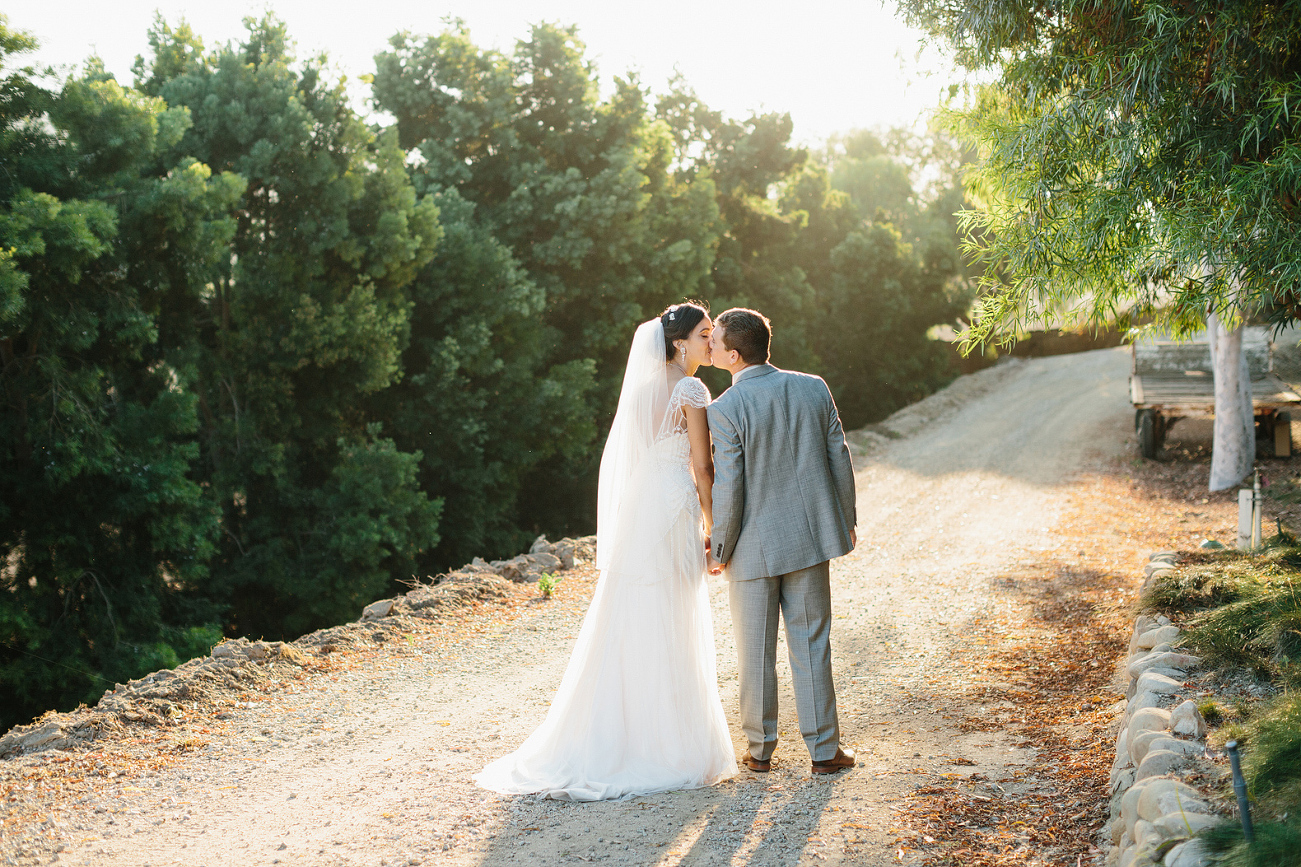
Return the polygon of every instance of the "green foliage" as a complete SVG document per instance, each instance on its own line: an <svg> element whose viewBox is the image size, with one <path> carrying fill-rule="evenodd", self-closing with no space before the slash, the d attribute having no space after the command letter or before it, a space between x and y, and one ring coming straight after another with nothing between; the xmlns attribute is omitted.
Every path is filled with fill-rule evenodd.
<svg viewBox="0 0 1301 867"><path fill-rule="evenodd" d="M982 210L969 215L980 255L989 268L972 341L1011 337L1025 322L1055 316L1107 322L1119 315L1154 315L1178 329L1195 328L1212 308L1229 314L1260 305L1270 307L1279 321L1295 318L1301 275L1301 215L1295 184L1301 165L1301 76L1301 9L1291 4L1241 0L1220 4L1096 2L1043 5L905 0L901 4L912 20L949 41L970 69L993 69L999 76L956 121L985 158L970 180Z"/></svg>
<svg viewBox="0 0 1301 867"><path fill-rule="evenodd" d="M1253 707L1239 699L1231 711L1223 711L1211 700L1198 706L1209 723L1224 723L1226 716L1234 720L1220 735L1243 744L1243 769L1255 813L1256 842L1248 846L1233 822L1218 826L1202 834L1211 850L1222 858L1215 863L1250 865L1301 863L1296 854L1301 831L1296 808L1301 801L1301 696L1294 691L1301 679L1301 603L1296 592L1296 579L1301 576L1301 552L1291 537L1276 538L1263 554L1232 552L1201 556L1159 580L1143 596L1145 609L1188 612L1180 642L1212 665L1249 667L1284 688L1284 692L1268 703Z"/></svg>
<svg viewBox="0 0 1301 867"><path fill-rule="evenodd" d="M447 504L441 520L442 543L420 564L419 574L434 574L478 556L506 556L527 547L533 536L518 501L530 472L550 458L581 464L596 434L585 398L592 388L592 362L583 360L548 363L547 331L540 320L546 297L526 275L508 249L474 218L476 208L451 189L435 193L445 234L434 259L411 284L410 340L402 357L403 379L368 401L376 417L383 419L401 448L422 454L418 472L421 489L434 492Z"/></svg>
<svg viewBox="0 0 1301 867"><path fill-rule="evenodd" d="M563 579L562 577L549 572L543 573L538 582L538 588L544 598L550 598Z"/></svg>
<svg viewBox="0 0 1301 867"><path fill-rule="evenodd" d="M1301 696L1286 694L1279 697L1235 734L1243 746L1243 772L1253 804L1255 842L1249 846L1243 838L1240 825L1230 822L1210 829L1204 835L1210 850L1223 858L1216 862L1231 865L1301 864L1301 822L1296 815L1297 804L1301 802Z"/></svg>
<svg viewBox="0 0 1301 867"><path fill-rule="evenodd" d="M514 377L535 369L543 378L533 396L516 387L509 394L525 399L522 409L545 407L540 452L532 447L502 464L506 487L497 490L506 503L528 490L534 494L518 504L525 514L547 515L548 529L591 526L598 444L593 416L604 430L612 413L629 337L638 323L684 295L703 294L718 232L709 189L682 184L668 172L672 145L665 129L647 115L644 92L632 81L619 80L609 100L599 101L594 72L573 29L539 24L511 57L475 47L462 23L443 34L421 39L403 33L393 39L391 50L378 56L373 85L377 105L396 116L399 143L420 155L412 174L418 190L452 192L475 207L461 211L468 230L503 245L519 274L504 279L529 283L531 322L510 325L520 333L518 366L505 372ZM497 302L519 310L513 290ZM476 414L475 423L499 430Z"/></svg>
<svg viewBox="0 0 1301 867"><path fill-rule="evenodd" d="M1241 665L1292 686L1301 684L1301 598L1297 585L1301 577L1301 550L1294 547L1276 547L1259 556L1226 553L1207 558L1207 562L1184 567L1159 580L1144 596L1143 605L1150 610L1195 611L1183 624L1181 642L1213 665Z"/></svg>
<svg viewBox="0 0 1301 867"><path fill-rule="evenodd" d="M222 532L213 567L213 591L231 602L228 628L237 633L284 636L336 622L381 592L394 575L408 575L437 540L438 503L417 485L418 454L398 451L364 412L364 400L399 381L411 307L406 288L432 258L441 233L433 199L416 195L394 135L376 135L348 106L342 83L328 78L323 57L296 64L283 23L271 17L249 22L246 41L205 53L188 28L171 29L159 21L151 33L154 60L137 62L143 90L189 112L191 123L172 150L244 179L227 252L199 293L171 293L160 302L168 329L159 343L193 372L200 413L201 474L221 509Z"/></svg>
<svg viewBox="0 0 1301 867"><path fill-rule="evenodd" d="M84 76L68 80L58 93L38 88L32 70L11 71L4 88L17 98L0 102L0 159L9 167L0 204L0 249L6 250L0 277L0 556L0 692L0 729L52 707L94 699L105 687L181 658L216 635L217 608L196 592L207 574L218 524L210 498L189 472L196 457L197 404L187 372L157 363L150 350L157 336L149 288L132 274L165 253L143 242L143 226L154 226L153 241L175 240L182 249L222 235L225 180L158 158L184 124L184 113L117 86L92 62ZM0 24L0 48L23 51L32 45ZM175 170L187 179L179 186L168 176Z"/></svg>
<svg viewBox="0 0 1301 867"><path fill-rule="evenodd" d="M1301 782L1301 695L1284 695L1249 724L1246 740L1250 748L1244 752L1244 773L1249 780L1252 793L1255 797L1267 799L1292 788L1291 795L1299 794L1295 790Z"/></svg>
<svg viewBox="0 0 1301 867"><path fill-rule="evenodd" d="M1245 842L1241 825L1234 821L1228 821L1211 827L1200 835L1206 842L1208 850L1216 856L1216 864L1225 867L1298 867L1301 863L1301 823L1295 820L1290 822L1256 821L1253 826L1255 841L1250 845Z"/></svg>

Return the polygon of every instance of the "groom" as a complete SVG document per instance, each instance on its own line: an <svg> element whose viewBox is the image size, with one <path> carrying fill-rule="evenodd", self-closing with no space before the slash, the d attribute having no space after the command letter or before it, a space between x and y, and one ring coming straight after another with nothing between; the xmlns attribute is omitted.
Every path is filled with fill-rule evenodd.
<svg viewBox="0 0 1301 867"><path fill-rule="evenodd" d="M856 545L855 487L853 471L838 413L826 383L819 377L779 369L769 364L770 322L756 311L737 308L718 315L710 338L711 364L732 373L732 386L707 408L714 448L713 525L710 543L710 572L727 571L734 631L738 649L742 727L750 745L743 761L751 771L768 772L777 739L776 643L779 611L784 619L801 734L811 756L813 774L829 774L854 765L854 752L841 749L831 666L829 560L847 553Z"/></svg>

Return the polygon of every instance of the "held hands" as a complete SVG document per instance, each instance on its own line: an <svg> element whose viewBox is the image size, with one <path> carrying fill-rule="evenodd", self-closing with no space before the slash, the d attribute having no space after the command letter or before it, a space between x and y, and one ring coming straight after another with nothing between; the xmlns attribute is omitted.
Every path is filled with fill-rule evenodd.
<svg viewBox="0 0 1301 867"><path fill-rule="evenodd" d="M710 575L720 575L726 565L716 561L712 555L711 541L707 536L704 542L707 556L707 570Z"/></svg>

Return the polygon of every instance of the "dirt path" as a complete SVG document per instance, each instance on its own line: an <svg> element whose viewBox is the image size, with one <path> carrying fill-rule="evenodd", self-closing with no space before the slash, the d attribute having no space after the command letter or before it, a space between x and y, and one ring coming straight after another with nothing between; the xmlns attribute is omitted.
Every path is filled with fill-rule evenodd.
<svg viewBox="0 0 1301 867"><path fill-rule="evenodd" d="M795 722L788 673L782 664L783 737L772 774L743 774L708 790L583 805L498 796L475 789L468 776L518 743L540 722L563 669L592 581L572 576L552 602L473 614L456 633L419 634L378 647L354 667L338 666L230 713L222 732L169 736L162 746L185 755L120 780L107 777L0 849L12 862L93 865L479 865L579 863L658 865L918 864L924 856L901 826L898 811L909 794L930 782L958 780L986 800L1014 785L1033 789L1037 747L1005 729L974 731L968 720L1007 706L969 707L972 674L962 652L976 642L998 646L1002 609L1014 604L998 584L1046 559L1072 559L1097 570L1136 570L1147 544L1114 534L1092 550L1077 550L1079 533L1062 529L1082 473L1102 463L1122 461L1131 427L1125 350L1103 351L1002 365L965 379L858 438L873 447L857 458L861 547L833 565L835 662L844 740L859 750L860 767L832 778L811 779ZM722 699L731 716L736 706L735 658L722 583L714 583Z"/></svg>

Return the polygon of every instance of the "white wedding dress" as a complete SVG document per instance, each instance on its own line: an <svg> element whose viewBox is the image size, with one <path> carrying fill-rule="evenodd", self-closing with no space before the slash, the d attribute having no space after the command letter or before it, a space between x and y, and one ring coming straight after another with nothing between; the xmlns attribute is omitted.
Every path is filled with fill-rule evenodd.
<svg viewBox="0 0 1301 867"><path fill-rule="evenodd" d="M660 420L654 438L647 437L619 476L612 453L621 425L617 416L602 466L602 504L598 542L599 580L559 689L545 720L515 752L489 764L474 780L486 789L508 794L538 793L558 799L588 801L707 786L737 772L730 736L718 693L711 610L706 580L705 541L701 508L690 469L684 406L705 407L710 393L700 380L685 376L667 395L641 395ZM609 503L607 485L618 491L618 503ZM624 393L628 396L634 363L631 358ZM630 416L621 397L620 412L626 422Z"/></svg>

